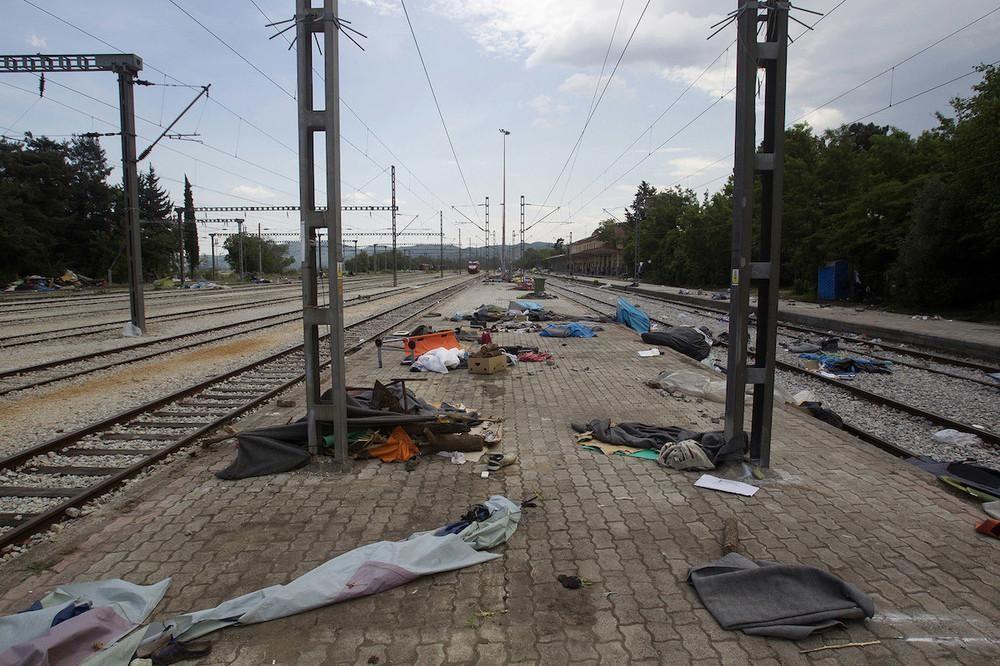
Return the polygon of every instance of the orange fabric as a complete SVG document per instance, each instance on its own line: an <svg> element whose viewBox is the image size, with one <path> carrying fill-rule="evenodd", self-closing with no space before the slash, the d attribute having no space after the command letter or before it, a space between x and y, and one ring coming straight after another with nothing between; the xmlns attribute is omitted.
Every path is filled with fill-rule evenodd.
<svg viewBox="0 0 1000 666"><path fill-rule="evenodd" d="M449 330L422 335L404 338L404 344L405 350L415 358L431 350L442 347L449 349L461 348L453 330Z"/></svg>
<svg viewBox="0 0 1000 666"><path fill-rule="evenodd" d="M397 426L392 432L385 442L377 446L367 449L367 452L373 457L377 457L384 462L389 462L406 461L420 453L419 449L407 433L401 426Z"/></svg>

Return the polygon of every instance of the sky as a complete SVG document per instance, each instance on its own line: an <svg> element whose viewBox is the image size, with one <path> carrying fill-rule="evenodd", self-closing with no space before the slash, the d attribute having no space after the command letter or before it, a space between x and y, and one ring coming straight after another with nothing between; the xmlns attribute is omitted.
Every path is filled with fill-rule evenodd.
<svg viewBox="0 0 1000 666"><path fill-rule="evenodd" d="M399 0L340 0L339 16L363 34L364 51L341 37L340 70L343 204L386 205L390 202L389 165L396 165L399 228L437 234L442 210L446 241L483 244L484 199L489 196L491 229L500 238L504 140L499 128L511 131L506 138L507 240L519 225L519 197L526 199L527 242L586 237L609 212L620 218L641 179L661 188L679 185L703 192L721 188L732 168L734 105L729 91L735 83L735 25L708 39L714 25L738 4L733 0L410 0L405 4L454 148L452 153ZM292 18L294 0L5 0L0 53L133 53L144 59L143 79L163 85L136 87L138 148L141 152L197 94L197 86L211 84L209 100L200 99L174 129L197 140L164 139L139 168L152 164L175 202L181 203L184 176L193 182L196 206L298 205L298 176L295 54L268 23ZM1000 4L994 0L955 0L946 6L895 0L802 0L801 7L826 14L822 17L797 9L791 15L815 29L792 22L788 62L787 121L808 121L818 132L860 118L916 134L936 125L935 112L948 112L949 99L970 94L975 64L1000 60ZM117 131L118 118L116 77L101 73L46 74L45 97L39 99L36 75L7 73L0 78L0 132L8 136ZM298 216L294 213L203 214L199 217L245 217L250 230L298 233ZM343 213L344 233L385 231L389 226L389 213ZM101 138L119 183L120 138ZM235 225L216 223L201 231L233 231Z"/></svg>

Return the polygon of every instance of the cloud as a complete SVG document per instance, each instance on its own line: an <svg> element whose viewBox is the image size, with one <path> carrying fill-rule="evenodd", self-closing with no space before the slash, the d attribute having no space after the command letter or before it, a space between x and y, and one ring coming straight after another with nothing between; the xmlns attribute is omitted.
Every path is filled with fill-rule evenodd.
<svg viewBox="0 0 1000 666"><path fill-rule="evenodd" d="M398 4L389 0L352 0L352 2L374 10L376 14L383 16L392 15L399 12Z"/></svg>
<svg viewBox="0 0 1000 666"><path fill-rule="evenodd" d="M26 42L33 47L38 48L47 48L47 41L43 38L33 33L28 37L26 38Z"/></svg>
<svg viewBox="0 0 1000 666"><path fill-rule="evenodd" d="M275 197L275 193L265 187L257 185L237 185L230 190L230 193L238 196L250 198L267 200Z"/></svg>
<svg viewBox="0 0 1000 666"><path fill-rule="evenodd" d="M712 67L706 71L705 66L668 66L662 70L662 76L667 79L689 85L714 97L720 97L729 91L735 84L735 59L723 57ZM731 101L734 96L728 97Z"/></svg>
<svg viewBox="0 0 1000 666"><path fill-rule="evenodd" d="M595 88L598 84L598 75L578 72L565 79L559 87L559 91L568 94L575 94L589 96L593 95ZM601 78L599 87L597 87L598 96L605 85L608 85L608 90L630 98L635 96L635 90L629 87L626 81L620 75L613 79L609 85L607 81L607 75Z"/></svg>
<svg viewBox="0 0 1000 666"><path fill-rule="evenodd" d="M671 159L667 163L670 168L669 174L671 177L682 178L704 170L708 170L709 166L714 166L723 169L731 168L731 163L724 160L720 162L715 159L694 156L690 157L680 157Z"/></svg>
<svg viewBox="0 0 1000 666"><path fill-rule="evenodd" d="M543 94L539 94L527 102L527 106L535 112L536 116L532 124L539 127L549 127L554 126L557 117L561 116L566 113L569 109L568 105L558 102L548 95Z"/></svg>
<svg viewBox="0 0 1000 666"><path fill-rule="evenodd" d="M503 3L492 0L433 0L430 9L459 23L483 51L520 60L530 67L545 64L560 64L581 67L599 67L603 61L618 11L617 3L600 0L507 0ZM669 10L663 3L654 3L649 6L632 40L626 59L627 63L652 63L661 66L694 64L705 60L704 55L718 48L714 43L707 44L705 38L709 33L709 26L722 18L719 14L707 13L696 0L671 2ZM636 24L643 6L641 2L625 8L619 23L611 53L612 63Z"/></svg>
<svg viewBox="0 0 1000 666"><path fill-rule="evenodd" d="M843 112L838 109L831 107L826 107L810 112L808 108L800 111L808 114L799 122L807 122L818 133L825 131L827 129L839 127L846 120Z"/></svg>

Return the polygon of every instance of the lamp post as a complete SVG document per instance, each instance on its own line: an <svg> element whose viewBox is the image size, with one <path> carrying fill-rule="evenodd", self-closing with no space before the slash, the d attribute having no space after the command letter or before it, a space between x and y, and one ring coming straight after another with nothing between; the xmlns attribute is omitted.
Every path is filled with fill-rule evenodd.
<svg viewBox="0 0 1000 666"><path fill-rule="evenodd" d="M506 137L512 133L508 130L501 128L499 130L502 135L502 141L503 145L502 152L502 218L500 258L500 269L501 275L505 272L507 264L506 261Z"/></svg>

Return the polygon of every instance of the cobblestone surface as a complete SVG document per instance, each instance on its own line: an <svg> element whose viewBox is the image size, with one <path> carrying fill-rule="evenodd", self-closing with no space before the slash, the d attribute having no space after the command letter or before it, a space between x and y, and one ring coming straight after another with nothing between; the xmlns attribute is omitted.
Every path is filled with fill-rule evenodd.
<svg viewBox="0 0 1000 666"><path fill-rule="evenodd" d="M611 325L595 339L552 340L532 335L499 335L500 342L538 345L556 356L556 365L525 364L491 377L458 371L411 384L425 399L453 399L505 420L503 450L517 454L521 462L481 480L478 468L427 457L409 474L399 465L361 462L344 475L318 466L283 475L232 482L217 481L210 473L228 463L233 452L226 446L165 470L105 508L67 528L59 542L42 546L0 571L0 602L4 611L17 611L58 583L116 576L146 584L170 575L174 581L156 617L198 609L263 586L285 582L337 554L369 541L397 538L445 523L485 496L501 492L515 500L539 494L539 508L525 509L523 521L497 561L420 580L378 595L260 625L226 630L211 636L215 649L203 664L454 663L889 663L959 662L980 664L1000 659L999 551L995 542L972 531L980 510L936 486L930 476L800 414L782 409L775 418L773 464L781 479L766 484L752 499L694 488L696 474L665 470L648 461L604 456L576 446L568 422L600 417L709 429L718 409L662 396L641 383L662 370L694 367L680 356L636 357L643 344L630 332ZM875 619L798 643L758 638L721 630L684 580L688 566L719 557L722 520L736 514L743 525L743 546L751 557L823 567L868 591L877 602ZM371 352L352 357L347 376L353 385L401 375L397 365L375 371ZM440 310L444 314L486 302L506 303L511 293L487 285L465 293ZM264 409L244 424L283 422L298 410ZM874 639L878 645L800 655L800 649ZM555 576L577 574L592 583L579 590L563 590ZM549 307L569 312L578 308L555 300ZM477 612L508 611L481 618Z"/></svg>

